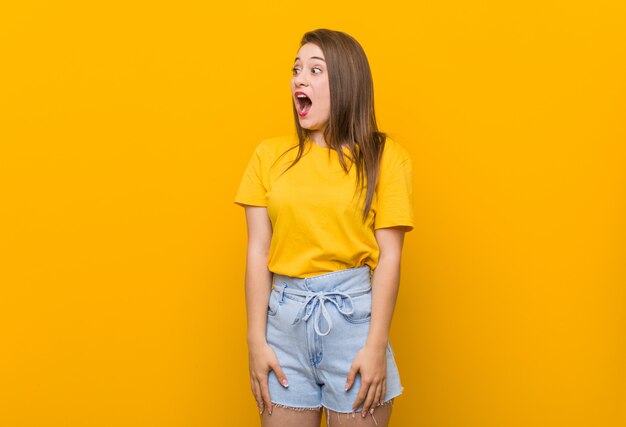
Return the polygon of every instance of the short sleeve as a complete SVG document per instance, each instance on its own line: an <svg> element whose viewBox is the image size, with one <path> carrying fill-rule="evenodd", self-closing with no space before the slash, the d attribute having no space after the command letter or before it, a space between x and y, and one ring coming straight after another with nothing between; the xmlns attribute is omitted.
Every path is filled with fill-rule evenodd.
<svg viewBox="0 0 626 427"><path fill-rule="evenodd" d="M264 170L264 165L262 153L262 144L258 144L249 161L241 179L234 201L234 203L241 205L263 206L267 206L266 196L267 190L265 182L265 177L268 171Z"/></svg>
<svg viewBox="0 0 626 427"><path fill-rule="evenodd" d="M412 204L412 159L406 158L389 169L381 169L377 194L378 201L376 214L374 224L374 229L398 226L406 226L406 232L410 231L415 227L414 214Z"/></svg>

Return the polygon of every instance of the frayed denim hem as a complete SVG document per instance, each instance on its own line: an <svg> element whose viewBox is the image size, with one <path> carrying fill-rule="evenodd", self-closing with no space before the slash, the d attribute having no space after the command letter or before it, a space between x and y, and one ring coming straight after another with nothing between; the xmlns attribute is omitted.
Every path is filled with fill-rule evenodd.
<svg viewBox="0 0 626 427"><path fill-rule="evenodd" d="M352 418L356 418L356 412L354 411L345 412L341 411L336 411L333 409L323 406L326 410L326 424L330 427L330 410L337 414L337 419L341 425L341 419L344 413L347 419ZM393 405L393 400L401 394L399 394L381 403L376 404L376 408L385 405ZM370 417L374 420L374 424L378 426L378 421L376 421L376 417L373 416L376 412L375 410L369 412Z"/></svg>
<svg viewBox="0 0 626 427"><path fill-rule="evenodd" d="M344 412L332 410L336 413L339 422L341 425L341 418L340 414L345 414L347 419L356 417L356 411ZM398 396L395 396L381 404L379 403L374 406L378 407L389 404L393 405L393 400ZM326 412L327 426L330 426L330 420L329 422L330 414L330 409L325 406ZM373 420L375 425L379 424L374 416L375 410L369 413Z"/></svg>
<svg viewBox="0 0 626 427"><path fill-rule="evenodd" d="M272 407L277 408L275 407L282 408L298 411L302 411L309 410L319 411L322 409L326 409L326 414L327 426L330 426L330 409L321 405L314 407L295 407L272 402ZM341 425L341 418L340 414L345 414L347 419L356 417L356 412L354 411L344 412L332 410L336 413L339 422ZM376 408L377 407L389 404L393 404L394 397L384 402L376 404ZM374 412L369 412L369 414L372 418L376 426L378 424L374 416Z"/></svg>
<svg viewBox="0 0 626 427"><path fill-rule="evenodd" d="M321 405L316 407L294 407L277 403L272 402L272 406L275 407L284 408L298 411L311 410L317 410L317 411L321 410L322 406Z"/></svg>

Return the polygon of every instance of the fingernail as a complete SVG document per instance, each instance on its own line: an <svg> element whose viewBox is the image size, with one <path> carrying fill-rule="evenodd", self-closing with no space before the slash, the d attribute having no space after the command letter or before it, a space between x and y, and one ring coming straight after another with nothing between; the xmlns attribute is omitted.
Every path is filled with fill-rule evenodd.
<svg viewBox="0 0 626 427"><path fill-rule="evenodd" d="M345 389L347 391L349 387L347 383L346 382Z"/></svg>
<svg viewBox="0 0 626 427"><path fill-rule="evenodd" d="M288 383L287 379L283 379L282 382L282 384L284 387L288 387Z"/></svg>
<svg viewBox="0 0 626 427"><path fill-rule="evenodd" d="M362 412L362 417L365 417L366 416L366 412Z"/></svg>
<svg viewBox="0 0 626 427"><path fill-rule="evenodd" d="M373 414L374 412L374 408L371 408L369 412L371 413L369 414Z"/></svg>

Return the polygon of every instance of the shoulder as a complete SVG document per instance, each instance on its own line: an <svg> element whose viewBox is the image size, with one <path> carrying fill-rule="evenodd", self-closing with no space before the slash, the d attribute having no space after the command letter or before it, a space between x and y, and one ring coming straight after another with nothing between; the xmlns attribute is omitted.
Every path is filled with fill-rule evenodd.
<svg viewBox="0 0 626 427"><path fill-rule="evenodd" d="M387 136L386 138L381 162L384 164L397 165L411 160L411 157L409 153L403 145L394 139Z"/></svg>
<svg viewBox="0 0 626 427"><path fill-rule="evenodd" d="M291 147L299 145L297 135L293 134L285 135L265 138L260 141L257 145L256 150L258 154L269 157L277 157Z"/></svg>

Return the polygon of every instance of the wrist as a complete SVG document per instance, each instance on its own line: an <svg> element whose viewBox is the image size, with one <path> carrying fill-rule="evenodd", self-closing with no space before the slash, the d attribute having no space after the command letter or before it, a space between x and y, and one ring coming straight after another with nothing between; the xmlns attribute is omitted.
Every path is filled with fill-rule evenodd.
<svg viewBox="0 0 626 427"><path fill-rule="evenodd" d="M373 339L367 339L366 343L365 345L370 348L377 350L386 350L387 344L388 344L388 340Z"/></svg>
<svg viewBox="0 0 626 427"><path fill-rule="evenodd" d="M259 335L248 335L247 338L247 342L249 346L252 346L266 343L266 339L265 336Z"/></svg>

